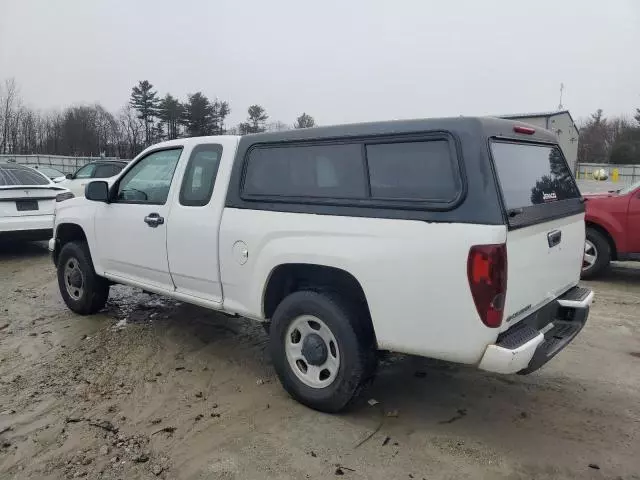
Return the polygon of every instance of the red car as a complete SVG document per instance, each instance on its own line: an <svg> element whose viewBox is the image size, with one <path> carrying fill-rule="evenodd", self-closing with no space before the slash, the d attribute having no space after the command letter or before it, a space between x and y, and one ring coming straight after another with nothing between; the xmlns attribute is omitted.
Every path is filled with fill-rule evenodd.
<svg viewBox="0 0 640 480"><path fill-rule="evenodd" d="M586 233L585 252L582 270L582 278L592 278L606 270L611 261L640 261L640 181L621 190L598 194L585 194L586 216Z"/></svg>

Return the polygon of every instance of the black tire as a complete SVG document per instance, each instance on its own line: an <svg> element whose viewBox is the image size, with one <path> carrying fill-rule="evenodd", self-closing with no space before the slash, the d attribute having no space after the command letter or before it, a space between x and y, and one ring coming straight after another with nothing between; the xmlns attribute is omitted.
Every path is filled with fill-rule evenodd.
<svg viewBox="0 0 640 480"><path fill-rule="evenodd" d="M272 318L270 332L270 348L272 360L277 374L285 390L299 402L313 409L329 413L334 413L345 409L356 398L365 384L373 378L376 365L376 349L374 335L366 312L334 293L309 291L299 291L289 295L279 304ZM327 387L315 388L307 385L298 378L287 358L285 344L287 331L292 322L302 315L313 315L322 321L331 331L337 343L340 359L335 379Z"/></svg>
<svg viewBox="0 0 640 480"><path fill-rule="evenodd" d="M109 282L105 279L97 275L94 269L88 246L85 242L69 242L63 246L58 257L57 270L58 283L61 295L69 309L76 313L83 315L93 314L101 310L105 305L109 295ZM65 269L69 262L77 266L82 276L81 280L82 288L77 290L78 294L78 298L74 298L67 289L65 274Z"/></svg>
<svg viewBox="0 0 640 480"><path fill-rule="evenodd" d="M589 267L585 269L585 263L583 263L583 268L581 272L581 279L594 279L608 269L611 259L611 248L609 242L602 233L595 229L591 228L586 228L586 238L593 246L596 256L595 262Z"/></svg>

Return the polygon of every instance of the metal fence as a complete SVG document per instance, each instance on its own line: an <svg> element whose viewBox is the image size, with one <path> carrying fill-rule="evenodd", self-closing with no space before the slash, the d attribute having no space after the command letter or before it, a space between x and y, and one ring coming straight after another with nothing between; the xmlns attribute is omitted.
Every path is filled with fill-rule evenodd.
<svg viewBox="0 0 640 480"><path fill-rule="evenodd" d="M640 180L640 165L622 165L599 163L582 163L578 162L576 169L576 178L579 180L595 180L593 173L602 169L607 173L607 181L616 184L631 184Z"/></svg>
<svg viewBox="0 0 640 480"><path fill-rule="evenodd" d="M115 160L119 158L115 157L76 157L52 155L24 155L0 154L0 163L5 163L9 162L24 165L43 165L50 166L60 171L65 174L74 173L76 170L90 162L100 160Z"/></svg>

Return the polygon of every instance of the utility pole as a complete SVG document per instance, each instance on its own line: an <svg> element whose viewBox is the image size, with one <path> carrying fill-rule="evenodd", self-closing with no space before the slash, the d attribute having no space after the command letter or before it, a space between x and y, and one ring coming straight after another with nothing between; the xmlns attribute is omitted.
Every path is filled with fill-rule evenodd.
<svg viewBox="0 0 640 480"><path fill-rule="evenodd" d="M558 110L563 110L562 97L563 97L564 85L562 82L560 85L560 98L558 108Z"/></svg>

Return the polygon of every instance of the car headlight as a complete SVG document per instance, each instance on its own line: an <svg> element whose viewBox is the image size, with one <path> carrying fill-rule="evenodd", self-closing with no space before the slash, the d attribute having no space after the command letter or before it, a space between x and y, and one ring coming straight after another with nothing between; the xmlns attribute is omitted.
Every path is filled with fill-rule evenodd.
<svg viewBox="0 0 640 480"><path fill-rule="evenodd" d="M64 192L56 195L56 202L62 202L62 201L74 198L75 196L72 192L68 191L70 192Z"/></svg>

